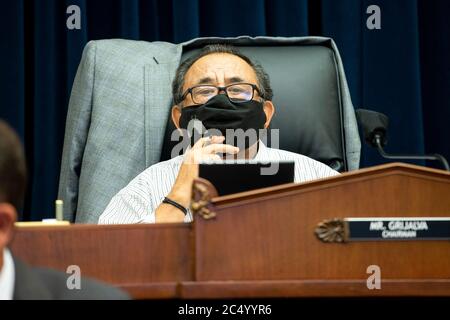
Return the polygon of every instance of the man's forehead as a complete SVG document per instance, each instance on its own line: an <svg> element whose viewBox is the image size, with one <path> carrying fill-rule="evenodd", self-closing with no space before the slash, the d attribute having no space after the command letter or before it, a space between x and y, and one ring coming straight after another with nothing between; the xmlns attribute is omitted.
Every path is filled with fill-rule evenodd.
<svg viewBox="0 0 450 320"><path fill-rule="evenodd" d="M251 82L256 82L256 75L253 69L246 61L239 57L228 53L213 53L215 54L210 54L199 59L190 67L185 77L185 85L194 85L198 83L205 83L210 81L214 82L224 80L227 82L236 82L235 80Z"/></svg>

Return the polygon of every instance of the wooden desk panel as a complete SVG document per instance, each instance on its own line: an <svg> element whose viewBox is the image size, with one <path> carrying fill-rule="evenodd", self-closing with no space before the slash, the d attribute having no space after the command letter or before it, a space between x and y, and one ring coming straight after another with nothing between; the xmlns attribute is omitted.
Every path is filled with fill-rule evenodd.
<svg viewBox="0 0 450 320"><path fill-rule="evenodd" d="M334 280L354 280L367 278L366 268L370 265L379 265L383 279L450 279L450 241L410 241L354 242L343 244L333 244L320 242L314 233L317 224L325 219L352 217L377 217L450 216L450 173L432 169L418 170L413 166L405 165L399 168L389 165L345 174L336 177L298 185L294 184L212 199L212 209L218 216L210 220L197 219L195 224L196 240L196 281L295 280L329 279Z"/></svg>
<svg viewBox="0 0 450 320"><path fill-rule="evenodd" d="M59 227L40 227L18 228L11 246L13 254L32 265L51 267L65 272L69 265L79 265L82 275L91 276L109 283L122 286L138 297L176 297L177 282L193 280L192 230L190 224L164 224L162 225L124 225L108 226L86 225L75 225Z"/></svg>
<svg viewBox="0 0 450 320"><path fill-rule="evenodd" d="M415 166L391 164L358 171L327 179L301 184L293 184L211 199L211 206L218 216L213 220L204 220L197 215L193 224L131 225L104 226L83 225L19 228L11 247L14 254L32 265L52 267L64 271L71 265L79 265L83 275L95 277L123 288L137 298L213 298L286 297L397 296L450 296L450 241L415 241L357 242L342 244L329 244L319 241L313 232L318 222L328 218L367 217L450 216L450 173ZM374 264L381 267L382 290L369 290L366 285L366 267Z"/></svg>
<svg viewBox="0 0 450 320"><path fill-rule="evenodd" d="M450 280L420 279L388 280L382 280L380 290L369 290L365 280L284 280L236 281L203 281L185 282L181 283L179 290L180 297L184 299L218 299L241 298L270 298L274 297L291 298L305 297L309 298L340 297L413 297L425 297L429 296L438 297L446 297L450 296Z"/></svg>

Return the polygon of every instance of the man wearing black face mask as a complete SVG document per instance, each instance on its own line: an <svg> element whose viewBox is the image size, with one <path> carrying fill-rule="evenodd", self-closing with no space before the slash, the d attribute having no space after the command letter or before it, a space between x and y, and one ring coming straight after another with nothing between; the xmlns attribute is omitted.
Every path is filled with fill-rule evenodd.
<svg viewBox="0 0 450 320"><path fill-rule="evenodd" d="M185 154L154 165L142 172L113 198L99 219L100 224L120 223L190 222L193 218L188 209L191 197L191 189L193 181L198 175L198 162L210 160L221 160L223 156L250 159L257 161L295 161L295 182L302 182L339 174L327 166L305 156L286 151L268 148L259 140L257 134L247 136L244 142L227 139L229 130L257 131L268 127L276 109L271 101L272 93L268 77L261 66L255 63L231 46L213 45L206 47L196 55L185 60L178 68L173 84L173 97L175 105L172 109L172 120L178 129L189 129L190 124L200 121L208 131L214 131L215 135L199 138Z"/></svg>
<svg viewBox="0 0 450 320"><path fill-rule="evenodd" d="M253 92L258 89L256 85L244 83L238 83L229 85L225 87L218 87L210 85L200 85L189 89L185 94L191 94L194 102L199 104L197 105L187 106L182 108L179 123L180 128L186 129L185 134L191 134L188 129L190 120L199 120L204 127L209 130L215 130L220 136L232 135L236 130L240 129L244 132L251 131L255 133L252 137L247 137L246 141L237 141L242 139L238 139L237 134L234 140L227 139L226 143L239 146L241 150L247 150L257 142L257 132L265 128L265 124L267 120L264 110L264 102L259 100L253 100ZM218 94L222 90L227 94Z"/></svg>

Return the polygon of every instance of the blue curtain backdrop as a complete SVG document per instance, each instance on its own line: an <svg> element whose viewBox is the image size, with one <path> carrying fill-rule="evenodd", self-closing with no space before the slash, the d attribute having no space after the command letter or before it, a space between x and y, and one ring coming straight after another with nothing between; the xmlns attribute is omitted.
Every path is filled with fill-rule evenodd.
<svg viewBox="0 0 450 320"><path fill-rule="evenodd" d="M66 113L71 87L84 45L91 39L120 38L180 42L200 36L227 36L250 35L291 36L322 35L334 38L342 54L354 105L380 111L388 115L391 119L388 152L440 152L450 159L450 98L450 23L448 17L450 1L410 0L257 0L253 1L239 0L214 1L210 0L111 0L107 1L87 0L4 0L0 12L0 118L6 119L19 133L25 145L28 161L30 180L24 215L25 219L39 219L53 215L57 189ZM67 30L66 25L66 8L73 3L81 8L81 30ZM367 6L377 4L381 9L381 30L366 29ZM382 159L372 150L364 146L361 167L382 163Z"/></svg>

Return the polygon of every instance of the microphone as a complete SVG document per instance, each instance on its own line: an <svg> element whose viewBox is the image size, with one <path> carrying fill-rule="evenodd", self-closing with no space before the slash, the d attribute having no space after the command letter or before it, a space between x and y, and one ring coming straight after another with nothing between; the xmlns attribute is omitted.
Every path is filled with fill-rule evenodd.
<svg viewBox="0 0 450 320"><path fill-rule="evenodd" d="M389 154L385 152L383 147L387 144L387 131L389 120L386 115L370 110L362 109L358 109L355 111L358 122L363 129L365 141L371 146L377 149L382 157L387 159L402 160L433 160L441 162L446 171L450 171L450 169L447 160L441 154L428 154L424 155L408 154Z"/></svg>

